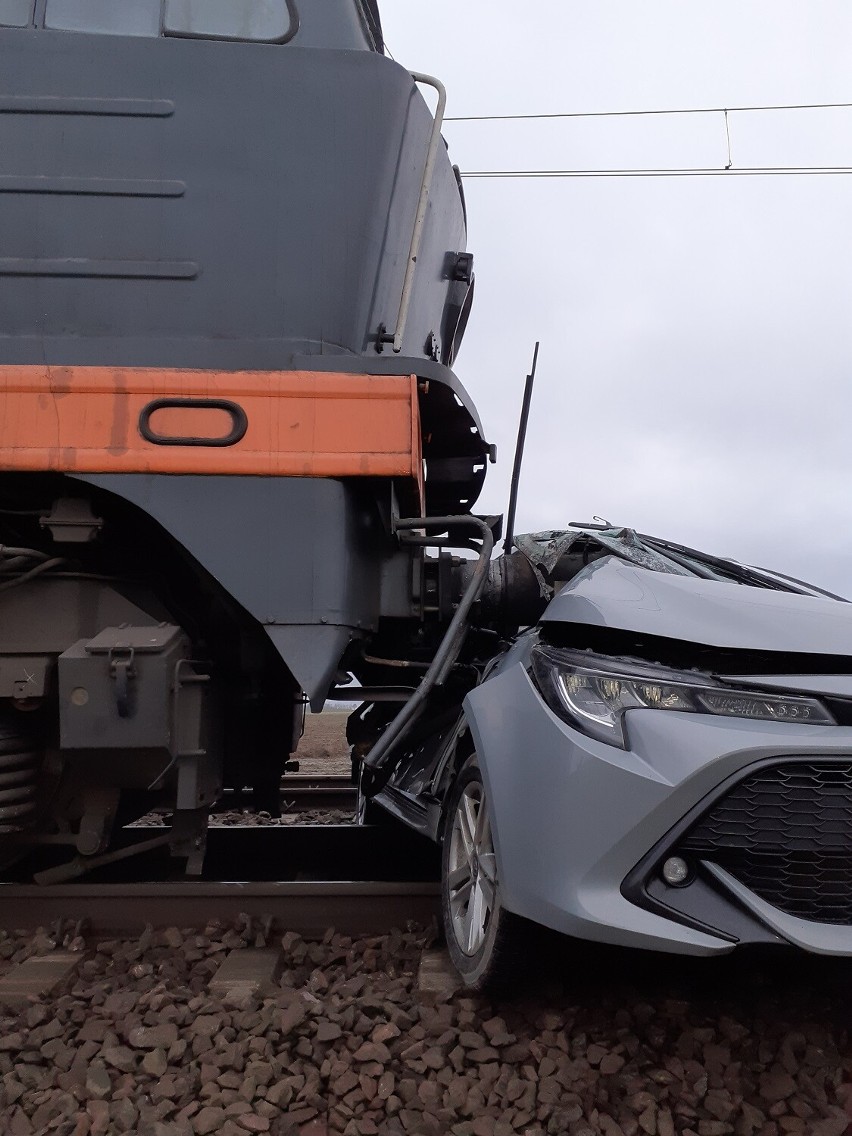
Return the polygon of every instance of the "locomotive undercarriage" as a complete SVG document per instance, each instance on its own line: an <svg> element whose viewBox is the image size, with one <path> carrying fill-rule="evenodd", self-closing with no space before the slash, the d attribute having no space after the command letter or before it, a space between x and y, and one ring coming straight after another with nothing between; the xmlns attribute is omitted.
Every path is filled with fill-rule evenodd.
<svg viewBox="0 0 852 1136"><path fill-rule="evenodd" d="M283 771L296 747L306 701L318 711L337 684L421 686L465 589L454 590L454 565L397 536L395 519L470 513L494 455L470 398L451 370L470 311L474 281L460 177L441 144L443 86L383 57L377 12L354 2L307 7L284 40L274 43L204 27L178 38L153 14L145 35L127 34L126 14L85 17L72 33L53 26L40 2L26 28L0 17L0 57L12 102L2 116L0 156L15 237L1 280L0 396L0 857L33 861L42 879L66 878L130 850L127 823L154 808L172 816L171 828L154 836L193 872L201 868L208 811L224 790L275 813ZM438 93L436 114L421 95L423 85Z"/></svg>
<svg viewBox="0 0 852 1136"><path fill-rule="evenodd" d="M7 863L40 846L38 879L47 882L70 878L134 851L145 831L123 827L153 809L171 816L170 828L156 837L193 874L201 870L209 811L226 786L240 792L247 805L276 811L281 777L302 719L302 693L259 625L196 563L140 511L56 476L5 476L0 487L0 863Z"/></svg>
<svg viewBox="0 0 852 1136"><path fill-rule="evenodd" d="M282 776L299 742L306 695L274 643L267 626L248 612L212 574L143 509L82 480L60 475L4 474L0 483L0 867L25 858L37 882L57 883L154 847L168 848L177 868L196 875L202 870L209 813L226 789L236 793L241 806L278 813ZM375 612L349 629L338 664L322 695L351 698L354 687L374 710L353 725L354 758L360 759L425 679L466 588L464 562L446 548L427 556L427 546L442 540L415 533L393 538L386 523L394 507L390 483L371 483L352 490L363 514L372 500L374 521L362 524ZM477 669L460 657L443 684L445 691L476 684ZM152 810L161 814L167 828L126 827ZM466 649L470 658L492 645L493 633L481 632L488 641ZM222 517L219 539L227 540L228 517ZM320 633L328 623L325 615L316 617ZM245 547L244 557L261 555Z"/></svg>

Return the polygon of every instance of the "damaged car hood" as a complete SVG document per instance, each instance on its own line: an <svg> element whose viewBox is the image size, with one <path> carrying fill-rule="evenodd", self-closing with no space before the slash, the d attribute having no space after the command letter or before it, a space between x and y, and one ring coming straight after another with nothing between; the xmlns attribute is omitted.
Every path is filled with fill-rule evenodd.
<svg viewBox="0 0 852 1136"><path fill-rule="evenodd" d="M639 633L729 649L852 656L852 604L832 599L652 570L628 562L612 554L585 567L553 598L542 616L542 622L585 625Z"/></svg>

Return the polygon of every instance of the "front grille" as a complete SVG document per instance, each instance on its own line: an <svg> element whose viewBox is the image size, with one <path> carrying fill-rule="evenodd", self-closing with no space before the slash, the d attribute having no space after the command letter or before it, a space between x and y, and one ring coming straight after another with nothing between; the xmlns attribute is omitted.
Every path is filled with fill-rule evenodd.
<svg viewBox="0 0 852 1136"><path fill-rule="evenodd" d="M852 762L804 761L768 766L746 777L715 803L679 844L682 851L717 863L764 900L788 914L819 922L852 925Z"/></svg>

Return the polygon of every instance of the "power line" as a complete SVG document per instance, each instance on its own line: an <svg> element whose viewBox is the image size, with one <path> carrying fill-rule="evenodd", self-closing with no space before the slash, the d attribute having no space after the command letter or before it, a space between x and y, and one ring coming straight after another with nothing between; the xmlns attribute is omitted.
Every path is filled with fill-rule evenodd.
<svg viewBox="0 0 852 1136"><path fill-rule="evenodd" d="M852 174L852 166L822 167L792 167L762 167L740 168L718 167L670 169L614 169L610 170L574 169L552 170L491 170L461 171L464 179L541 179L596 178L634 178L643 177L666 178L680 177L793 176L831 176Z"/></svg>
<svg viewBox="0 0 852 1136"><path fill-rule="evenodd" d="M827 102L819 103L747 105L727 107L677 108L492 115L446 117L445 122L515 121L680 115L723 115L728 161L726 167L700 167L661 169L636 169L483 170L466 171L465 178L490 178L494 179L527 178L555 179L562 178L692 177L735 176L815 176L846 175L852 172L851 166L800 167L792 166L733 168L731 154L731 140L728 116L734 113L769 112L803 110L851 109L852 102Z"/></svg>
<svg viewBox="0 0 852 1136"><path fill-rule="evenodd" d="M785 104L721 107L683 108L569 112L451 116L445 117L444 122L464 122L509 121L553 119L571 119L679 115L691 115L737 113L768 112L801 110L852 109L852 102L825 102L827 103Z"/></svg>

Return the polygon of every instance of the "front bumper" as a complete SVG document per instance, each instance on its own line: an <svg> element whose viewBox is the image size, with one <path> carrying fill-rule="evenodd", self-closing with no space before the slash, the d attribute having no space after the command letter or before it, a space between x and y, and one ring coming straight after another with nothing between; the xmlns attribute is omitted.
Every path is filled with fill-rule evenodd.
<svg viewBox="0 0 852 1136"><path fill-rule="evenodd" d="M507 909L561 932L596 941L680 953L706 955L729 952L739 943L789 943L813 952L852 955L852 928L797 918L769 905L719 866L702 864L693 884L671 889L659 879L659 863L674 847L688 819L698 815L717 797L719 787L769 759L851 759L852 727L790 725L647 710L628 711L627 725L630 750L621 750L582 735L549 711L526 672L529 643L520 641L495 673L467 697L465 706L491 805L498 865Z"/></svg>

